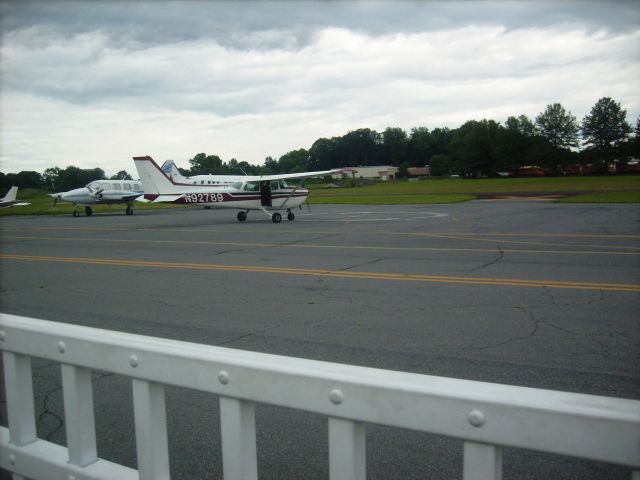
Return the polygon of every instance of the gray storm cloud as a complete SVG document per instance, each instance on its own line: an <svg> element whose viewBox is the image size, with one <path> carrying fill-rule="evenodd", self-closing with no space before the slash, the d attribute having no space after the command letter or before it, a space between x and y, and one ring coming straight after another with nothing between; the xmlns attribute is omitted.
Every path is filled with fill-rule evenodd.
<svg viewBox="0 0 640 480"><path fill-rule="evenodd" d="M43 169L59 163L93 166L102 162L122 162L107 171L129 168L131 154L150 153L162 158L187 159L199 150L260 164L267 155L278 156L296 148L307 147L317 138L343 134L354 128L457 126L467 120L487 117L502 121L509 115L536 115L549 103L559 101L580 118L602 96L615 97L635 116L640 109L640 99L634 79L639 77L640 11L637 3L623 2L289 2L3 2L1 60L3 139L2 170ZM40 134L38 142L29 141L36 132Z"/></svg>

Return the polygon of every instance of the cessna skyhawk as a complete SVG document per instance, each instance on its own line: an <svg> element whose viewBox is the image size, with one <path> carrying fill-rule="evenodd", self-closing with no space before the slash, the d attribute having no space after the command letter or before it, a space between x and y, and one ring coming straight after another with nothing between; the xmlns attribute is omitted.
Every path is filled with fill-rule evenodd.
<svg viewBox="0 0 640 480"><path fill-rule="evenodd" d="M287 185L286 180L322 176L340 172L340 169L334 170L259 176L245 176L231 185L186 184L178 182L166 176L162 170L150 156L133 157L145 193L144 198L155 203L160 202L183 204L203 205L219 208L231 208L240 210L236 218L243 223L247 218L247 213L252 210L260 210L270 217L274 223L278 223L283 219L279 211L286 211L288 220L292 221L296 218L292 210L301 205L307 199L309 192L305 188Z"/></svg>

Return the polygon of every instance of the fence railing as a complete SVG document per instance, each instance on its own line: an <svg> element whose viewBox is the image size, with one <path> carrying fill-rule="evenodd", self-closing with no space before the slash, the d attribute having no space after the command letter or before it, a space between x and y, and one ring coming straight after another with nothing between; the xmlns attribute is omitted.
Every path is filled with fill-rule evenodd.
<svg viewBox="0 0 640 480"><path fill-rule="evenodd" d="M256 440L254 406L258 402L318 413L328 417L329 469L331 479L364 479L366 475L365 434L366 422L456 437L464 440L463 479L501 479L503 446L517 447L625 465L632 468L634 480L640 478L640 401L479 382L337 364L216 347L58 323L0 313L0 348L3 354L9 428L0 427L0 467L27 478L122 479L169 479L169 465L164 388L166 384L220 395L220 408L223 472L226 479L257 479ZM138 471L97 458L91 370L105 371L131 377ZM67 448L36 438L31 357L43 358L61 363Z"/></svg>

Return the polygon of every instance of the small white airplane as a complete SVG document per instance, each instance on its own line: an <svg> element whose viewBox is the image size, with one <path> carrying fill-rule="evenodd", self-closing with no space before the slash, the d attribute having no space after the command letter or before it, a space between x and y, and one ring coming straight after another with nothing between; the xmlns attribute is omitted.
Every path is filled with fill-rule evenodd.
<svg viewBox="0 0 640 480"><path fill-rule="evenodd" d="M160 202L238 209L237 219L242 222L246 221L248 212L252 210L262 211L277 224L283 219L279 211L286 210L288 220L293 221L295 216L292 210L302 204L307 199L309 192L306 188L287 185L286 180L322 176L340 172L341 169L333 170L273 175L236 177L237 181L230 185L198 183L180 183L166 175L150 156L133 157L145 193L144 198L155 203Z"/></svg>
<svg viewBox="0 0 640 480"><path fill-rule="evenodd" d="M18 186L12 186L8 192L0 201L0 208L7 208L17 206L31 205L27 203L16 200L18 190Z"/></svg>
<svg viewBox="0 0 640 480"><path fill-rule="evenodd" d="M226 175L198 175L187 177L182 175L173 160L166 160L161 167L162 171L173 181L177 183L197 185L220 186L226 186L244 180L246 176Z"/></svg>
<svg viewBox="0 0 640 480"><path fill-rule="evenodd" d="M75 204L74 205L73 217L80 216L79 207L84 206L86 215L90 217L93 213L93 206L97 204L117 204L126 203L127 206L125 211L126 215L133 215L133 201L144 194L140 181L124 180L96 180L83 187L64 192L49 194L54 200L54 205L58 200Z"/></svg>

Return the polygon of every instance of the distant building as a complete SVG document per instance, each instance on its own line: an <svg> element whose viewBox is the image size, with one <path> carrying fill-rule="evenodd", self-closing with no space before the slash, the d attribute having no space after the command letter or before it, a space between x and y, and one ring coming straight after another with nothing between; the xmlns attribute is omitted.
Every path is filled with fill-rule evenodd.
<svg viewBox="0 0 640 480"><path fill-rule="evenodd" d="M407 174L408 172L409 177L423 177L430 176L430 167L427 165L423 167L411 167L407 169Z"/></svg>
<svg viewBox="0 0 640 480"><path fill-rule="evenodd" d="M399 168L391 166L362 166L358 167L343 167L343 173L333 174L333 178L339 179L344 175L352 176L353 178L357 178L377 180L387 181L388 180L393 180L396 176Z"/></svg>

